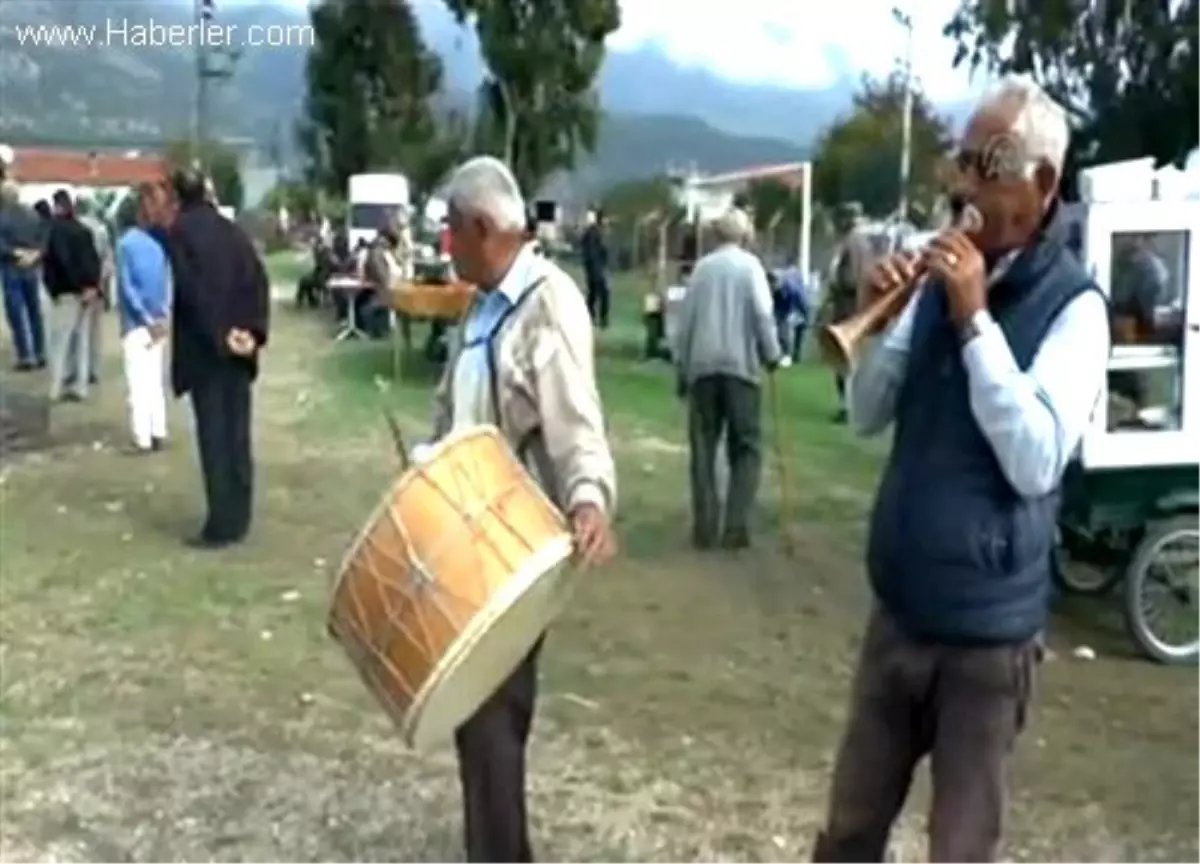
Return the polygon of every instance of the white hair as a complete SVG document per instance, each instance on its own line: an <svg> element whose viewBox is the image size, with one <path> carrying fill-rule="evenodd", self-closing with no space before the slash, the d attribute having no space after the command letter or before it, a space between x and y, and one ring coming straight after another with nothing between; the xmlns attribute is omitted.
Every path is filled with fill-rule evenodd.
<svg viewBox="0 0 1200 864"><path fill-rule="evenodd" d="M714 233L721 242L730 243L744 243L753 237L753 226L749 216L744 209L732 207L716 219L713 224Z"/></svg>
<svg viewBox="0 0 1200 864"><path fill-rule="evenodd" d="M486 215L500 230L523 231L526 225L526 205L517 181L508 166L500 160L491 156L478 156L467 161L457 168L449 181L446 198L449 206L459 212Z"/></svg>
<svg viewBox="0 0 1200 864"><path fill-rule="evenodd" d="M996 107L1002 105L1017 105L1018 109L1011 131L1024 145L1028 161L1024 169L1031 175L1040 163L1048 164L1061 176L1070 137L1070 126L1066 110L1027 74L1008 74L1000 81L996 88L986 95L980 107Z"/></svg>

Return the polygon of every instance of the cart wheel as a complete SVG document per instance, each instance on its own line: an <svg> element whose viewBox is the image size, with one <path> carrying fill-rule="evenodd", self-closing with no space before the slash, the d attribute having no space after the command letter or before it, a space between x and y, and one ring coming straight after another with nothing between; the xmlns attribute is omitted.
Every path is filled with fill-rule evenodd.
<svg viewBox="0 0 1200 864"><path fill-rule="evenodd" d="M1118 567L1109 566L1105 567L1074 561L1066 550L1060 545L1055 549L1052 561L1052 577L1056 588L1065 594L1088 596L1099 596L1108 593L1124 575L1124 571Z"/></svg>
<svg viewBox="0 0 1200 864"><path fill-rule="evenodd" d="M1126 571L1125 594L1125 614L1132 638L1147 655L1158 662L1172 664L1194 663L1200 655L1200 622L1197 612L1200 601L1200 533L1195 515L1172 518L1150 524Z"/></svg>

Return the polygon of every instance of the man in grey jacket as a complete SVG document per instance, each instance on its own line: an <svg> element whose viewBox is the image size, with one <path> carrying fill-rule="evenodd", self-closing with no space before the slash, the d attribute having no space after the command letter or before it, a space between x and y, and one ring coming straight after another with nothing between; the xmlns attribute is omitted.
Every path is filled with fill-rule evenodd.
<svg viewBox="0 0 1200 864"><path fill-rule="evenodd" d="M759 259L742 246L752 238L753 228L745 211L734 208L718 219L714 227L720 246L700 260L692 274L680 314L680 323L675 348L680 390L687 397L694 546L707 549L717 545L719 510L715 465L719 441L725 436L729 463L729 483L720 542L726 548L744 548L750 543L749 518L755 501L761 470L761 367L775 368L781 358L767 276Z"/></svg>

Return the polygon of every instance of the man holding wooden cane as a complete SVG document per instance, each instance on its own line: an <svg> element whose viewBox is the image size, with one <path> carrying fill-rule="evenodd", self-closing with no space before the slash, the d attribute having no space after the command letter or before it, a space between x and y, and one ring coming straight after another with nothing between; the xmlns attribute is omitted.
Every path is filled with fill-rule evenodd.
<svg viewBox="0 0 1200 864"><path fill-rule="evenodd" d="M761 370L775 368L782 359L766 272L758 258L743 247L753 236L753 226L746 212L734 207L717 220L713 229L721 246L700 260L692 274L680 314L679 330L673 352L677 365L680 395L687 398L694 547L701 549L715 548L740 549L750 545L750 520L762 472ZM715 465L721 439L725 439L729 465L729 482L723 516L718 494Z"/></svg>

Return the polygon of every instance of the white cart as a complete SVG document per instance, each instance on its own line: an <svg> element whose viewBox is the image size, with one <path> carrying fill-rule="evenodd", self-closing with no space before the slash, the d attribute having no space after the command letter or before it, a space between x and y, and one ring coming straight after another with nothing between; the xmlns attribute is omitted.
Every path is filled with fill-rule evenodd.
<svg viewBox="0 0 1200 864"><path fill-rule="evenodd" d="M1083 204L1077 221L1082 254L1112 306L1114 340L1107 385L1077 459L1064 479L1064 502L1059 525L1063 545L1056 576L1062 590L1097 594L1123 584L1125 615L1132 638L1149 657L1167 663L1195 662L1200 650L1197 502L1200 459L1200 201L1122 200Z"/></svg>

